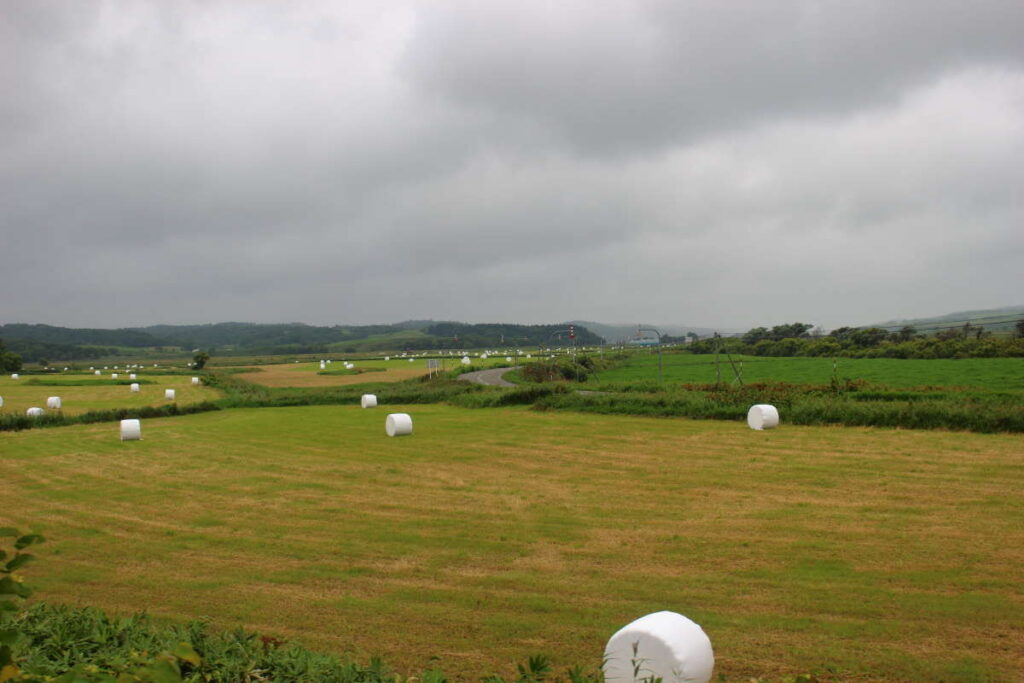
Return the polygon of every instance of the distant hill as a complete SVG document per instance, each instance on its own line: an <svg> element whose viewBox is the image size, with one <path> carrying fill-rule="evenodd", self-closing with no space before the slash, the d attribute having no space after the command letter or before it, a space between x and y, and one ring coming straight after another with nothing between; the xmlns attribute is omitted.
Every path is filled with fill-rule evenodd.
<svg viewBox="0 0 1024 683"><path fill-rule="evenodd" d="M480 348L503 348L567 344L566 323L552 325L474 324L456 322L408 321L394 325L336 326L314 326L301 323L267 324L236 322L195 325L160 325L112 330L68 328L45 325L12 324L0 325L0 339L8 340L11 350L18 352L25 362L34 362L42 358L50 360L73 360L120 355L138 354L145 349L179 349L186 352L199 348L220 355L323 353L357 353L378 351ZM602 338L580 325L576 327L577 343L590 345L602 343Z"/></svg>
<svg viewBox="0 0 1024 683"><path fill-rule="evenodd" d="M877 327L888 330L896 330L906 326L914 327L918 332L925 333L933 332L962 326L967 323L973 326L981 326L991 332L1012 332L1017 321L1024 319L1024 305L997 308L955 312L939 316L920 318L893 320L860 327Z"/></svg>
<svg viewBox="0 0 1024 683"><path fill-rule="evenodd" d="M584 327L602 337L609 343L617 343L631 340L636 337L638 324L607 324L590 321L576 321L570 322L578 327ZM677 337L681 337L691 332L703 337L712 335L715 331L724 332L731 332L732 330L718 329L705 327L670 325L651 325L644 322L643 327L653 327L664 335Z"/></svg>

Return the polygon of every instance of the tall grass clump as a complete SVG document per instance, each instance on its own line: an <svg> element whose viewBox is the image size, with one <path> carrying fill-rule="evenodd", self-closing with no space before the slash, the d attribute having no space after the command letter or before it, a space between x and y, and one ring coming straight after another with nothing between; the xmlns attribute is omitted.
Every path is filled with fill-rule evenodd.
<svg viewBox="0 0 1024 683"><path fill-rule="evenodd" d="M66 415L62 413L47 413L37 418L19 414L0 414L0 431L17 431L35 428L41 428L104 422L113 422L125 419L147 419L178 416L220 410L221 406L213 402L205 401L197 404L179 405L175 403L158 406L148 406L92 411L76 415Z"/></svg>

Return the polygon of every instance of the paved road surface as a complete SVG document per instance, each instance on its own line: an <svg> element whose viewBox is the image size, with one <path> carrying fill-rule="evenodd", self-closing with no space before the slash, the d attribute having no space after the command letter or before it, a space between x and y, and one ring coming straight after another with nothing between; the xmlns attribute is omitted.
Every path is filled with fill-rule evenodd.
<svg viewBox="0 0 1024 683"><path fill-rule="evenodd" d="M511 367L504 367L466 373L459 376L460 380L491 386L512 387L517 386L503 379L504 374L514 369Z"/></svg>

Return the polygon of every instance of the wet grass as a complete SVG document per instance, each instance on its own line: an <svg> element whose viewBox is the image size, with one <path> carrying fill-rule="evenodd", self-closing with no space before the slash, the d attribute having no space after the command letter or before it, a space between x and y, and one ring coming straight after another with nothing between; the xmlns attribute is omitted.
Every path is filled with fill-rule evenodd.
<svg viewBox="0 0 1024 683"><path fill-rule="evenodd" d="M836 370L839 379L864 380L896 387L939 386L975 387L990 390L1007 390L1024 391L1024 358L920 359L855 359L839 358ZM745 382L781 381L793 383L828 384L833 374L832 358L772 358L733 355L734 360ZM666 353L661 356L665 383L714 383L718 378L714 355L696 355L685 353ZM630 354L628 361L620 367L599 373L598 381L604 383L627 383L641 381L658 381L658 358L656 353ZM736 375L723 353L719 359L721 381L732 383Z"/></svg>

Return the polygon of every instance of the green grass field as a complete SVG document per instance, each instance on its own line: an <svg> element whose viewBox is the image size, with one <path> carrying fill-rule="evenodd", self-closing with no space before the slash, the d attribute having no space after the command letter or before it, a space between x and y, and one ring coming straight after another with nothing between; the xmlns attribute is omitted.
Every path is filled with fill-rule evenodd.
<svg viewBox="0 0 1024 683"><path fill-rule="evenodd" d="M716 648L717 673L731 681L818 671L835 680L1017 681L1024 666L1024 462L1021 436L857 428L782 427L769 433L726 422L418 405L405 408L415 418L414 436L389 440L382 430L386 411L336 406L231 410L143 422L143 441L121 443L114 423L0 434L0 494L6 523L39 531L49 538L26 574L41 599L99 606L122 614L142 609L174 621L208 614L219 628L242 626L334 652L381 655L400 670L419 671L437 656L440 669L475 680L537 652L551 655L557 665L598 665L605 641L616 628L647 612L672 608L702 623Z"/></svg>
<svg viewBox="0 0 1024 683"><path fill-rule="evenodd" d="M26 375L17 380L12 380L9 375L0 376L0 396L5 400L0 412L24 414L30 406L46 408L47 396L59 396L62 400L62 412L67 415L77 415L88 411L163 405L169 402L164 397L165 389L175 389L177 403L183 405L215 399L221 395L218 391L202 385L192 386L188 375L147 375L143 372L138 373L139 379L147 383L140 383L140 392L132 393L129 386L128 373L120 373L119 381L123 380L127 384L114 384L108 372L101 376L64 374L55 376L41 375Z"/></svg>
<svg viewBox="0 0 1024 683"><path fill-rule="evenodd" d="M990 358L922 360L918 359L842 359L838 360L837 374L839 378L860 379L897 387L928 386L965 386L997 390L1024 390L1024 358ZM832 358L773 358L733 355L738 367L742 363L742 378L746 383L771 380L798 383L829 384L833 371ZM712 383L717 380L714 355L666 354L662 358L665 382L675 383ZM602 383L652 381L658 380L658 354L636 353L621 367L598 373L595 381ZM735 376L724 354L719 358L722 382L732 382Z"/></svg>

